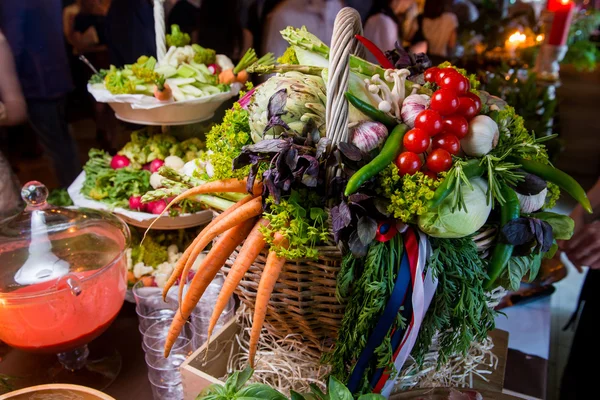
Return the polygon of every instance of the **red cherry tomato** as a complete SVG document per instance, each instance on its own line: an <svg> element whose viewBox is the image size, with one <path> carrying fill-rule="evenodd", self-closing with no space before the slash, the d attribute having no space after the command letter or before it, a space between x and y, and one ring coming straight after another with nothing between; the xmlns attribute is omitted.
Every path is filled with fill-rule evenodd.
<svg viewBox="0 0 600 400"><path fill-rule="evenodd" d="M438 174L432 171L426 170L427 171L423 171L423 174L434 180L437 180L438 178Z"/></svg>
<svg viewBox="0 0 600 400"><path fill-rule="evenodd" d="M422 165L422 161L416 153L412 152L402 152L397 158L395 162L401 176L407 174L413 175L415 173L420 169Z"/></svg>
<svg viewBox="0 0 600 400"><path fill-rule="evenodd" d="M418 128L414 128L407 132L403 139L403 144L405 150L419 154L425 152L429 147L431 143L431 139L429 134L425 131Z"/></svg>
<svg viewBox="0 0 600 400"><path fill-rule="evenodd" d="M476 102L472 98L464 96L460 96L459 99L459 106L456 114L462 115L468 120L472 119L478 115L478 111Z"/></svg>
<svg viewBox="0 0 600 400"><path fill-rule="evenodd" d="M437 149L440 148L445 150L449 152L450 154L455 155L459 152L460 148L460 142L456 136L449 133L443 133L433 138L433 149Z"/></svg>
<svg viewBox="0 0 600 400"><path fill-rule="evenodd" d="M431 67L424 72L424 78L426 82L430 82L435 83L437 78L437 76L440 70L440 68L436 67Z"/></svg>
<svg viewBox="0 0 600 400"><path fill-rule="evenodd" d="M477 108L477 114L478 112L478 115L481 110L482 103L480 97L474 93L470 92L467 92L464 96L464 97L468 97L474 100L476 104Z"/></svg>
<svg viewBox="0 0 600 400"><path fill-rule="evenodd" d="M433 93L430 103L430 109L436 111L440 114L444 116L451 115L457 112L459 105L459 99L456 93L450 90L442 88Z"/></svg>
<svg viewBox="0 0 600 400"><path fill-rule="evenodd" d="M428 109L420 112L417 116L414 123L414 127L418 128L423 130L429 134L429 136L434 136L441 132L443 128L443 120L441 116L438 112L433 110Z"/></svg>
<svg viewBox="0 0 600 400"><path fill-rule="evenodd" d="M455 71L445 74L443 78L440 82L440 87L451 90L455 92L459 95L462 95L467 93L470 87L469 80L459 73Z"/></svg>
<svg viewBox="0 0 600 400"><path fill-rule="evenodd" d="M436 83L440 86L443 80L447 73L448 74L453 72L457 72L452 68L441 68L443 69L439 69L438 74L437 72Z"/></svg>
<svg viewBox="0 0 600 400"><path fill-rule="evenodd" d="M463 138L467 135L469 126L466 118L460 115L453 115L443 119L444 126L443 131L451 134L457 137L459 140Z"/></svg>
<svg viewBox="0 0 600 400"><path fill-rule="evenodd" d="M427 159L427 167L429 170L437 173L449 170L452 164L452 157L449 152L443 149L439 148L432 151L429 155Z"/></svg>

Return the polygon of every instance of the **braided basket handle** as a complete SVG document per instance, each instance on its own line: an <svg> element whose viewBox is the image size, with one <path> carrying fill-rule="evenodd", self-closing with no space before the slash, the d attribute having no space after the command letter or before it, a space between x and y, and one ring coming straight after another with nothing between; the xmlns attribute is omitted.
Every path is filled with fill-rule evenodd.
<svg viewBox="0 0 600 400"><path fill-rule="evenodd" d="M356 34L363 35L363 30L359 13L351 7L345 7L337 14L334 25L329 60L329 73L327 85L326 122L327 137L331 140L333 145L348 140L348 103L344 95L348 88L349 72L349 56L363 51L363 47L355 38Z"/></svg>
<svg viewBox="0 0 600 400"><path fill-rule="evenodd" d="M157 57L157 61L161 61L164 57L166 53L166 29L165 25L164 0L154 0L153 5L153 11L155 31L155 37Z"/></svg>

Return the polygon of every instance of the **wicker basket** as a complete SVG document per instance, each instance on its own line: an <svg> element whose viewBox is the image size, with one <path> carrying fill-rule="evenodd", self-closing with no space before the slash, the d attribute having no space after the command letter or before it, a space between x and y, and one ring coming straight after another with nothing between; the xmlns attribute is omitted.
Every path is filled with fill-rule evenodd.
<svg viewBox="0 0 600 400"><path fill-rule="evenodd" d="M266 329L274 336L283 338L289 335L302 335L303 339L312 343L315 350L320 352L330 348L336 338L344 313L345 305L339 303L335 296L336 280L342 257L341 253L333 242L317 248L319 256L317 260L298 260L286 263L271 297L265 322ZM359 13L351 8L344 8L337 14L332 38L331 47L326 115L327 136L335 143L347 140L348 104L344 97L348 84L349 69L348 65L350 53L357 54L361 48L353 35L363 33ZM242 301L253 311L257 290L267 254L263 251L240 283L236 292ZM237 255L237 251L232 254L223 270L227 274ZM328 176L335 176L336 171L330 170Z"/></svg>

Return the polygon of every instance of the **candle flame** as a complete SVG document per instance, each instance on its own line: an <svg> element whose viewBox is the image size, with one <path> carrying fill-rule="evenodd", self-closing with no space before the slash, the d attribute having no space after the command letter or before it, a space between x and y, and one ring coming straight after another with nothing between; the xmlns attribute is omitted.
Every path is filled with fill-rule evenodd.
<svg viewBox="0 0 600 400"><path fill-rule="evenodd" d="M562 5L566 5L570 3L570 0L560 0L560 2Z"/></svg>
<svg viewBox="0 0 600 400"><path fill-rule="evenodd" d="M518 45L524 43L526 39L526 35L518 31L514 33L508 38L508 41L509 43Z"/></svg>
<svg viewBox="0 0 600 400"><path fill-rule="evenodd" d="M543 41L545 37L544 34L539 34L538 36L537 34L536 40L538 43Z"/></svg>

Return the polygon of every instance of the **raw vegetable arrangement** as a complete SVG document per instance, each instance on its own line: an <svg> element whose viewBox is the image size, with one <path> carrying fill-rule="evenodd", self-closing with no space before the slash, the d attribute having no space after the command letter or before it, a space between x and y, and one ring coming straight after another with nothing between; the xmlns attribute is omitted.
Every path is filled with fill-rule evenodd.
<svg viewBox="0 0 600 400"><path fill-rule="evenodd" d="M159 62L152 56L140 56L136 63L119 68L112 66L107 70L101 70L90 78L89 84L95 89L107 89L112 95L127 94L140 94L153 97L161 102L180 101L195 99L231 91L230 85L236 82L245 83L248 79L248 75L244 68L255 63L259 64L272 62L272 55L268 54L259 60L253 49L246 53L238 65L234 66L231 60L225 55L217 54L214 50L205 48L197 44L191 44L189 35L181 32L178 25L171 25L171 33L167 35L166 41L169 49L164 58Z"/></svg>
<svg viewBox="0 0 600 400"><path fill-rule="evenodd" d="M88 161L83 168L86 174L81 193L88 198L105 203L113 207L121 207L126 209L154 214L161 214L167 206L166 198L173 197L202 182L192 177L196 169L196 159L203 154L204 143L196 137L179 142L175 137L165 134L155 133L150 127L132 133L131 140L115 155L111 156L103 150L90 149ZM183 213L192 213L208 208L224 211L241 198L236 195L220 194L220 196L205 195L187 199L171 210L170 215L174 216Z"/></svg>
<svg viewBox="0 0 600 400"><path fill-rule="evenodd" d="M320 246L335 243L342 252L336 294L345 311L334 349L323 356L334 376L356 396L372 392L388 395L409 354L420 362L437 334L440 364L467 352L472 342L482 342L494 325L493 294L502 288L516 289L524 278L534 279L544 257L552 257L557 249L556 240L568 240L574 231L571 218L550 212L562 189L591 211L585 192L572 178L550 165L543 142L525 129L523 120L503 100L478 90L478 80L447 63L434 68L425 55L408 54L399 47L384 53L359 36L380 61L379 67L351 54L347 97L349 121L347 137L334 140L325 127L329 48L305 29L286 28L281 34L290 46L278 63L249 66L248 71L276 74L261 85L246 93L207 138L207 147L216 152L203 158L205 169L198 173L208 181L174 197L165 211L192 196L222 192L246 193L245 197L213 220L183 253L163 291L180 279L185 280L194 260L213 239L217 239L195 275L170 330L166 356L198 300L230 255L238 249L211 318L209 337L227 301L261 251L267 251L256 293L248 359L253 366L270 299L287 262L317 262ZM220 389L206 398L228 398Z"/></svg>

